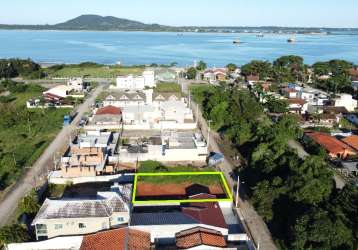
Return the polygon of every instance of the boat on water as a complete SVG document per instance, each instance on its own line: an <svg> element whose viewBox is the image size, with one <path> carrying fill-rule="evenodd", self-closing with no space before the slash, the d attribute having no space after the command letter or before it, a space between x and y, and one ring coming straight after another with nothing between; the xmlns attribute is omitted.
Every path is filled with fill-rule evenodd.
<svg viewBox="0 0 358 250"><path fill-rule="evenodd" d="M296 38L293 36L294 37L290 37L287 41L289 43L295 43L296 42Z"/></svg>
<svg viewBox="0 0 358 250"><path fill-rule="evenodd" d="M235 44L240 44L241 42L239 38L235 40L232 42Z"/></svg>

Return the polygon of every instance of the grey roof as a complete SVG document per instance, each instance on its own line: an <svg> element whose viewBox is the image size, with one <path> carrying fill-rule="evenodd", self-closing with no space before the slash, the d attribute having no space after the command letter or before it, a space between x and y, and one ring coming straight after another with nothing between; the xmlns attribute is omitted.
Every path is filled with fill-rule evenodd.
<svg viewBox="0 0 358 250"><path fill-rule="evenodd" d="M199 222L193 218L188 216L181 212L167 212L165 213L133 213L131 217L131 225L164 225L193 224L198 224Z"/></svg>
<svg viewBox="0 0 358 250"><path fill-rule="evenodd" d="M124 185L118 189L118 192L98 192L97 197L93 199L66 199L54 200L46 199L36 216L32 223L33 225L36 224L41 220L51 219L72 218L104 217L108 217L117 212L129 212L129 202L131 193L131 189L132 185Z"/></svg>
<svg viewBox="0 0 358 250"><path fill-rule="evenodd" d="M105 97L107 101L107 99L109 96L113 96L117 101L123 100L122 101L134 100L138 101L139 100L138 96L143 100L147 99L146 98L146 96L144 92L138 91L114 91L109 93ZM128 99L123 98L125 95Z"/></svg>

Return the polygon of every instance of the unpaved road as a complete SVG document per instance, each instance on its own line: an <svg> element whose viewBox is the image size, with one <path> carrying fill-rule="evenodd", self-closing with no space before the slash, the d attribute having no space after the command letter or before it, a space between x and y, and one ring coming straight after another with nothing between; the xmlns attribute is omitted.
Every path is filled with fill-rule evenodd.
<svg viewBox="0 0 358 250"><path fill-rule="evenodd" d="M96 98L103 89L103 84L90 93L90 97L86 99L84 103L78 106L77 111L77 115L70 125L63 128L52 142L38 159L27 173L19 179L15 185L6 194L3 198L0 204L0 226L2 226L9 222L9 220L16 209L19 201L29 192L41 182L43 183L47 176L49 166L51 166L53 158L56 152L58 152L68 144L71 134L75 131L76 127L84 113L88 111L90 106L94 103Z"/></svg>

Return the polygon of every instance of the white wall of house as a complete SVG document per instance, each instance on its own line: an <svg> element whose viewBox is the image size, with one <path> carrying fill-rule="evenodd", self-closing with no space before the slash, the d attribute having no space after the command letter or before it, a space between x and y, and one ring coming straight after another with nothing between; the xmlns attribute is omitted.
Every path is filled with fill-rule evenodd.
<svg viewBox="0 0 358 250"><path fill-rule="evenodd" d="M60 236L73 235L82 235L97 232L103 230L109 229L120 225L128 223L129 217L129 212L124 212L122 213L115 213L110 217L98 217L76 218L69 218L47 219L43 219L39 220L35 226L35 230L38 224L42 224L46 225L47 231L46 233L41 233L36 230L36 235L38 239L41 236L46 236L49 238ZM79 226L81 222L84 227Z"/></svg>
<svg viewBox="0 0 358 250"><path fill-rule="evenodd" d="M131 75L123 76L118 76L116 80L116 88L122 89L135 90L142 90L146 88L144 87L148 87L151 88L156 86L155 76L155 72L151 70L148 70L144 71L142 76L135 76Z"/></svg>
<svg viewBox="0 0 358 250"><path fill-rule="evenodd" d="M346 94L342 94L341 93L340 98L335 99L335 106L338 107L344 107L349 111L351 112L355 110L356 107L357 109L357 100L353 99L352 95Z"/></svg>
<svg viewBox="0 0 358 250"><path fill-rule="evenodd" d="M207 157L208 152L206 147L201 147L189 149L182 149L178 148L168 149L165 150L165 154L163 154L162 145L148 145L148 153L130 153L125 149L120 149L119 158L121 162L128 163L137 162L137 160L142 161L152 160L156 161L165 162L205 162Z"/></svg>
<svg viewBox="0 0 358 250"><path fill-rule="evenodd" d="M70 78L67 83L67 86L71 87L74 90L78 92L80 92L84 90L84 86L83 79L81 78Z"/></svg>

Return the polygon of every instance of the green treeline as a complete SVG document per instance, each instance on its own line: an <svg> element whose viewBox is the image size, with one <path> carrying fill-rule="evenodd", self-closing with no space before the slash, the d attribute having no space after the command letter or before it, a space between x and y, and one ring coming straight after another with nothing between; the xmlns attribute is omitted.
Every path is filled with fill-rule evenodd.
<svg viewBox="0 0 358 250"><path fill-rule="evenodd" d="M350 76L349 75L349 70L354 66L352 63L342 60L333 60L326 62L318 62L310 66L305 64L303 58L298 56L291 55L287 56L283 56L272 62L266 61L254 60L249 63L242 66L241 69L242 74L246 76L253 75L259 76L260 80L271 80L276 83L283 83L301 81L309 84L314 87L327 91L335 93L341 93L341 92L353 94L354 90L352 89Z"/></svg>
<svg viewBox="0 0 358 250"><path fill-rule="evenodd" d="M213 126L220 134L223 140L231 142L233 148L237 149L243 156L242 162L246 163L240 170L240 175L248 187L248 192L251 201L268 226L278 247L282 249L306 250L327 249L357 249L358 239L358 188L348 184L343 190L336 190L332 174L324 157L319 155L313 155L303 160L298 157L297 153L288 147L288 140L301 137L302 132L295 117L290 115L283 116L277 123L273 123L263 112L263 107L248 91L216 87L201 86L192 88L194 99L201 105L204 117L211 120Z"/></svg>

